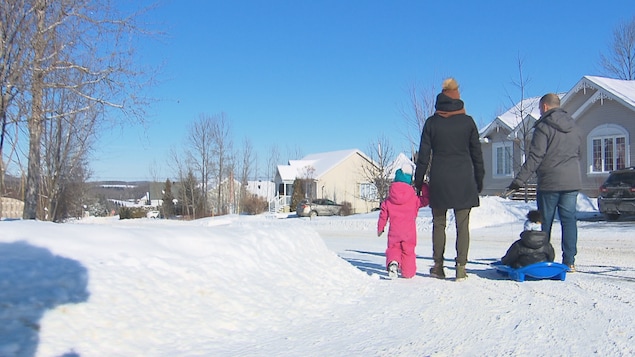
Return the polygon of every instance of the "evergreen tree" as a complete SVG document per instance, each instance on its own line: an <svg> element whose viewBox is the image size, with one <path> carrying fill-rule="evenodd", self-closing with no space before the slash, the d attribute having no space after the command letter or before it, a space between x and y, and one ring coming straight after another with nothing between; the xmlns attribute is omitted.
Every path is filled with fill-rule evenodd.
<svg viewBox="0 0 635 357"><path fill-rule="evenodd" d="M172 192L172 185L171 180L167 179L164 187L162 199L163 203L162 204L163 216L166 218L172 217L175 214L174 196Z"/></svg>
<svg viewBox="0 0 635 357"><path fill-rule="evenodd" d="M303 179L297 178L294 180L293 187L293 191L291 199L291 204L290 204L292 209L295 209L300 201L301 201L306 198L310 198L311 197L307 197L305 187L307 186L306 183L307 179Z"/></svg>

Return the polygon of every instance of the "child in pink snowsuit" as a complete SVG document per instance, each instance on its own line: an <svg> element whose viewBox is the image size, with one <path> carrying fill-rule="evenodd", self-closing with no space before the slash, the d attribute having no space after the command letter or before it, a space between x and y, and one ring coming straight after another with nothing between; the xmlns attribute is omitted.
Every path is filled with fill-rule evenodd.
<svg viewBox="0 0 635 357"><path fill-rule="evenodd" d="M412 278L416 272L416 256L415 249L417 241L416 220L419 208L427 206L429 199L428 185L424 184L421 190L421 195L417 196L412 185L412 168L403 168L396 171L394 182L390 186L388 196L381 204L381 209L379 217L377 231L379 237L383 232L388 220L390 220L386 253L386 267L391 278L396 278L398 269L401 268L401 277L406 278Z"/></svg>

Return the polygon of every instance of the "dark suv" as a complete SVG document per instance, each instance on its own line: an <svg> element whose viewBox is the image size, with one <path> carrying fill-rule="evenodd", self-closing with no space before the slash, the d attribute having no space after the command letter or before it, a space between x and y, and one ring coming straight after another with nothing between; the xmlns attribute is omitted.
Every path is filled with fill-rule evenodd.
<svg viewBox="0 0 635 357"><path fill-rule="evenodd" d="M609 220L617 220L621 214L635 214L635 167L629 167L629 168L613 171L599 189L600 193L598 199L599 211Z"/></svg>

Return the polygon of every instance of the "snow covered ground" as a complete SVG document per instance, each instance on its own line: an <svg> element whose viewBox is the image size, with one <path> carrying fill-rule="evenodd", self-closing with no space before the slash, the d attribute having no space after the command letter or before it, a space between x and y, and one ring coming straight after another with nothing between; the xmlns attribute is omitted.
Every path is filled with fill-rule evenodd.
<svg viewBox="0 0 635 357"><path fill-rule="evenodd" d="M89 219L67 224L27 221L0 221L0 356L410 356L503 355L622 356L635 354L635 223L631 218L609 223L600 219L594 201L581 196L578 204L579 216L578 273L568 274L565 282L548 280L515 282L499 275L488 265L502 256L521 231L526 211L536 203L513 202L485 196L471 215L472 236L467 281L453 282L454 228L448 228L446 280L431 279L427 273L431 264L431 217L429 208L419 210L418 274L412 279L387 280L384 268L385 236L375 237L377 213L345 217L289 218L279 219L268 216L228 216L192 221ZM560 231L556 222L552 242L560 258Z"/></svg>

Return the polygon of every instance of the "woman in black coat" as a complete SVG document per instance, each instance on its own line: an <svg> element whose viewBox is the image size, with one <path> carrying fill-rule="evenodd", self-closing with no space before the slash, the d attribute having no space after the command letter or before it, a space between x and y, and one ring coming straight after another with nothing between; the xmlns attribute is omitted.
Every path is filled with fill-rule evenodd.
<svg viewBox="0 0 635 357"><path fill-rule="evenodd" d="M420 188L429 169L429 179L430 205L433 217L433 254L434 266L429 270L432 277L445 278L443 266L446 237L446 214L448 209L453 209L457 233L456 250L456 279L461 280L467 277L465 269L469 247L469 217L471 208L479 206L479 194L482 189L484 173L484 167L478 130L473 118L465 113L464 104L460 98L458 83L452 78L444 80L442 91L436 98L434 115L426 120L421 137L416 166L415 179L415 188Z"/></svg>

